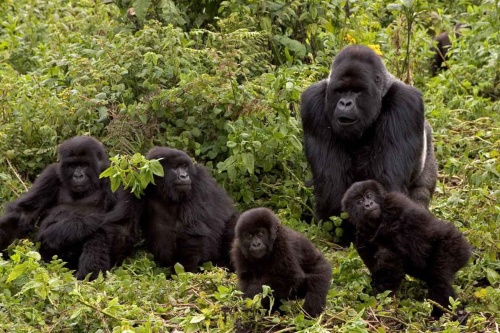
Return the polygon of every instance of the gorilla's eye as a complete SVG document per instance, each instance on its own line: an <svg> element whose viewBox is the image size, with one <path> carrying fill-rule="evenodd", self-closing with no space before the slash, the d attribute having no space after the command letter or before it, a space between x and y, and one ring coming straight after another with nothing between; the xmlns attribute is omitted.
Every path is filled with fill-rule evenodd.
<svg viewBox="0 0 500 333"><path fill-rule="evenodd" d="M357 204L359 205L363 205L364 201L365 200L361 198L357 200Z"/></svg>
<svg viewBox="0 0 500 333"><path fill-rule="evenodd" d="M261 230L259 230L257 234L260 238L261 237L264 235L264 232Z"/></svg>
<svg viewBox="0 0 500 333"><path fill-rule="evenodd" d="M368 199L372 199L373 197L373 193L372 192L368 192L367 191L366 196Z"/></svg>

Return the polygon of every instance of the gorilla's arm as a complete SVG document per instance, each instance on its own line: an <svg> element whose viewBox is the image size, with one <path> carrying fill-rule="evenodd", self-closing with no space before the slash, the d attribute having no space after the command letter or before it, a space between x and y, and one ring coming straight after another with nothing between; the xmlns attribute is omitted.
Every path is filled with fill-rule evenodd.
<svg viewBox="0 0 500 333"><path fill-rule="evenodd" d="M328 120L325 115L325 101L327 84L327 80L323 80L307 88L301 96L301 114L304 132L304 144L305 154L312 170L314 190L316 199L315 212L318 219L327 220L331 216L340 214L340 202L350 180L348 178L350 165L348 157L342 149L339 149L339 144L333 136L329 118Z"/></svg>
<svg viewBox="0 0 500 333"><path fill-rule="evenodd" d="M53 205L57 198L59 191L58 191L62 184L58 174L58 162L50 165L40 174L27 193L15 201L9 206L8 210L28 212L39 212Z"/></svg>
<svg viewBox="0 0 500 333"><path fill-rule="evenodd" d="M60 249L64 247L84 241L98 229L103 219L103 215L94 217L82 219L83 218L67 219L58 222L52 221L41 226L37 237L40 242L49 247L55 249Z"/></svg>
<svg viewBox="0 0 500 333"><path fill-rule="evenodd" d="M377 294L387 290L395 291L399 286L404 276L403 260L401 254L396 253L388 248L383 247L379 247L374 256L376 262L372 269L370 269L372 276L372 280L371 284L373 293Z"/></svg>
<svg viewBox="0 0 500 333"><path fill-rule="evenodd" d="M426 145L424 167L420 174L413 180L409 196L415 201L421 203L424 207L428 207L436 186L437 176L437 163L435 158L432 132L432 128L426 120L424 126L426 135L425 142Z"/></svg>
<svg viewBox="0 0 500 333"><path fill-rule="evenodd" d="M78 269L76 273L76 279L83 280L87 274L91 273L89 280L94 280L98 275L100 271L104 272L111 269L112 265L110 241L113 241L108 237L107 237L103 229L102 229L97 232L83 245L82 252L79 258L78 265Z"/></svg>
<svg viewBox="0 0 500 333"><path fill-rule="evenodd" d="M310 243L307 250L309 254L316 254L314 257L308 258L314 264L305 269L306 274L305 278L307 291L304 302L303 309L310 315L314 317L320 314L326 306L326 296L329 290L332 271L331 264L322 256L316 255L317 251Z"/></svg>
<svg viewBox="0 0 500 333"><path fill-rule="evenodd" d="M375 166L376 178L389 191L397 191L408 193L409 186L414 176L421 172L421 156L424 132L424 107L421 93L416 89L396 81L392 85L383 99L382 112L379 117L379 124L375 130L377 138L377 146L384 147L377 152L381 156L377 156L378 166Z"/></svg>
<svg viewBox="0 0 500 333"><path fill-rule="evenodd" d="M139 225L139 223L144 207L143 201L137 198L131 193L127 191L120 187L117 191L115 196L116 202L111 209L107 210L103 225L108 225L106 224L115 225L129 225L130 221L134 225Z"/></svg>
<svg viewBox="0 0 500 333"><path fill-rule="evenodd" d="M425 268L426 264L426 259L429 255L432 249L432 243L431 239L433 232L429 228L429 221L433 221L433 217L427 209L415 202L405 195L397 192L391 192L386 194L383 205L384 209L383 216L384 223L378 233L386 239L391 239L392 244L402 257L403 254L408 257L416 268L421 269Z"/></svg>
<svg viewBox="0 0 500 333"><path fill-rule="evenodd" d="M6 211L4 216L0 218L0 250L5 249L14 239L25 237L31 231L41 212L50 207L56 202L61 184L57 171L58 164L56 163L48 166L36 180L28 192L7 206Z"/></svg>

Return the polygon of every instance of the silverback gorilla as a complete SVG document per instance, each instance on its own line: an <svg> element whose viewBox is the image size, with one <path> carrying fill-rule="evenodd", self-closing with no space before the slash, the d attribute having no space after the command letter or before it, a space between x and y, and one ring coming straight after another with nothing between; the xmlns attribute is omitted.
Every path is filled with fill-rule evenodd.
<svg viewBox="0 0 500 333"><path fill-rule="evenodd" d="M332 269L331 265L309 240L302 235L282 225L273 212L266 208L257 208L246 211L239 217L236 227L236 235L231 252L231 259L237 273L239 288L245 296L251 298L262 291L262 285L267 285L272 288L275 299L273 310L278 309L282 299L297 298L306 298L302 309L311 316L317 316L323 311L326 305L326 298L330 284Z"/></svg>
<svg viewBox="0 0 500 333"><path fill-rule="evenodd" d="M360 256L370 271L372 278L372 289L374 294L389 290L395 291L399 286L406 273L427 283L429 293L429 298L446 308L449 304L449 297L456 297L455 293L451 284L457 271L467 263L471 255L471 247L461 233L451 223L437 219L426 209L411 200L403 194L395 192L386 193L385 189L377 181L370 180L354 183L346 193L342 200L342 210L349 213L349 220L354 226L356 230L355 246ZM431 315L438 317L442 314L442 310L435 306Z"/></svg>
<svg viewBox="0 0 500 333"><path fill-rule="evenodd" d="M40 220L37 239L40 243L40 254L45 261L50 261L55 254L66 263L68 268L75 269L77 278L82 279L91 272L91 279L95 278L99 272L109 270L113 264L121 261L133 245L137 234L132 226L103 225L105 215L117 202L111 190L108 181L99 179L99 174L109 166L108 155L103 145L93 137L81 136L66 140L57 148L60 161L46 167L26 194L8 205L5 215L0 220L0 246L3 250L16 238L25 237Z"/></svg>
<svg viewBox="0 0 500 333"><path fill-rule="evenodd" d="M342 196L353 182L369 179L374 179L380 182L390 191L399 191L407 194L414 200L427 207L435 188L437 171L433 148L431 127L424 119L424 107L421 93L415 88L407 85L396 79L388 72L379 56L367 46L353 45L345 48L335 57L329 77L309 87L301 96L301 113L304 135L305 154L312 171L315 200L315 217L320 220L328 220L330 216L339 215ZM353 239L353 231L349 224L343 223L344 235L341 240L341 244L348 245Z"/></svg>
<svg viewBox="0 0 500 333"><path fill-rule="evenodd" d="M148 152L146 159L159 159L165 172L163 177L154 176L154 184L149 184L145 191L144 197L139 201L130 196L126 199L120 201L116 208L109 216L108 220L117 221L126 218L138 219L142 228L146 247L154 256L154 260L163 266L170 266L178 262L189 272L196 272L198 266L203 263L209 261L217 265L230 268L229 253L232 240L234 236L234 226L238 217L238 213L235 209L232 200L222 188L214 180L203 166L194 164L189 156L182 151L165 147L154 147Z"/></svg>

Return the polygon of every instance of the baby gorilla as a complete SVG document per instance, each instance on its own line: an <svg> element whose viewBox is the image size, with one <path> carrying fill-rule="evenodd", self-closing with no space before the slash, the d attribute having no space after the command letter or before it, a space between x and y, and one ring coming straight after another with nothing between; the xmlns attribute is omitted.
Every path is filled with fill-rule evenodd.
<svg viewBox="0 0 500 333"><path fill-rule="evenodd" d="M451 223L437 219L425 208L417 204L401 193L393 192L387 193L380 183L372 180L354 183L345 194L342 200L342 210L348 212L350 221L356 229L356 235L355 246L360 256L372 274L372 289L375 294L388 290L396 290L399 286L406 273L426 282L429 292L429 298L446 308L449 304L449 297L457 297L451 285L454 278L455 273L467 263L471 255L471 247L464 237ZM435 317L439 317L442 313L441 309L435 306L431 314Z"/></svg>
<svg viewBox="0 0 500 333"><path fill-rule="evenodd" d="M279 308L281 299L300 298L305 298L303 309L311 316L317 316L324 310L331 277L331 265L309 240L302 235L282 225L273 212L265 208L256 208L247 211L241 215L237 223L235 231L236 235L231 252L231 259L236 268L239 284L239 289L243 291L245 296L251 298L262 291L262 285L268 285L274 290L273 294L276 300L272 310Z"/></svg>

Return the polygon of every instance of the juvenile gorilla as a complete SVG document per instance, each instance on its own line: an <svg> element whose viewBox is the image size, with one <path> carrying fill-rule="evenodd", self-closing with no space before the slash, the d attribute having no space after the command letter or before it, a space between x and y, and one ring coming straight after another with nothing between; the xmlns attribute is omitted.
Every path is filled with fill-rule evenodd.
<svg viewBox="0 0 500 333"><path fill-rule="evenodd" d="M251 298L262 291L262 286L267 285L271 287L276 301L273 310L279 308L282 299L299 298L305 298L303 309L311 316L318 316L326 307L326 297L329 289L332 269L331 265L309 240L302 235L282 225L277 217L268 208L256 208L247 211L240 216L236 226L236 235L231 252L231 258L236 270L238 278L239 289L243 291L245 296Z"/></svg>
<svg viewBox="0 0 500 333"><path fill-rule="evenodd" d="M375 294L388 290L396 290L399 286L406 273L427 283L429 293L429 298L446 308L449 304L449 297L457 297L451 284L457 271L467 263L471 255L471 247L464 237L451 223L437 219L428 210L417 204L401 193L394 192L386 193L385 189L377 181L370 180L354 183L346 193L342 201L342 209L349 213L349 220L354 226L356 230L356 237L355 246L360 256L372 274L372 289ZM438 307L434 307L432 314L437 318L443 313Z"/></svg>
<svg viewBox="0 0 500 333"><path fill-rule="evenodd" d="M150 184L145 191L140 217L147 248L153 253L155 261L164 266L170 266L178 262L183 265L186 271L195 272L200 264L209 261L221 266L229 267L229 253L232 240L234 236L234 226L238 217L238 213L234 208L232 200L208 173L204 167L193 163L187 154L179 150L163 147L154 147L147 154L147 159L159 159L164 169L164 177L155 177L155 184Z"/></svg>
<svg viewBox="0 0 500 333"><path fill-rule="evenodd" d="M83 279L88 273L92 273L91 278L95 278L99 272L108 270L126 254L126 248L133 246L134 232L130 226L103 226L104 215L115 205L116 200L110 189L108 181L99 179L99 174L110 165L108 156L102 144L92 137L81 136L72 138L62 143L58 149L60 161L46 167L25 195L8 205L5 215L0 220L0 246L3 250L16 238L25 237L37 222L40 221L37 239L40 243L40 254L45 261L50 261L54 255L65 261L70 269L75 269L77 278Z"/></svg>
<svg viewBox="0 0 500 333"><path fill-rule="evenodd" d="M387 70L379 56L367 46L353 45L345 48L335 57L329 77L309 87L301 96L301 112L304 134L305 154L312 171L315 199L315 214L317 219L328 220L330 216L339 215L342 196L352 183L373 178L382 183L388 190L401 192L409 195L411 199L427 207L435 188L437 173L432 141L432 129L424 119L424 107L421 94L416 88L409 86L394 78ZM349 224L343 223L344 235L340 242L347 245L354 239L353 231Z"/></svg>

